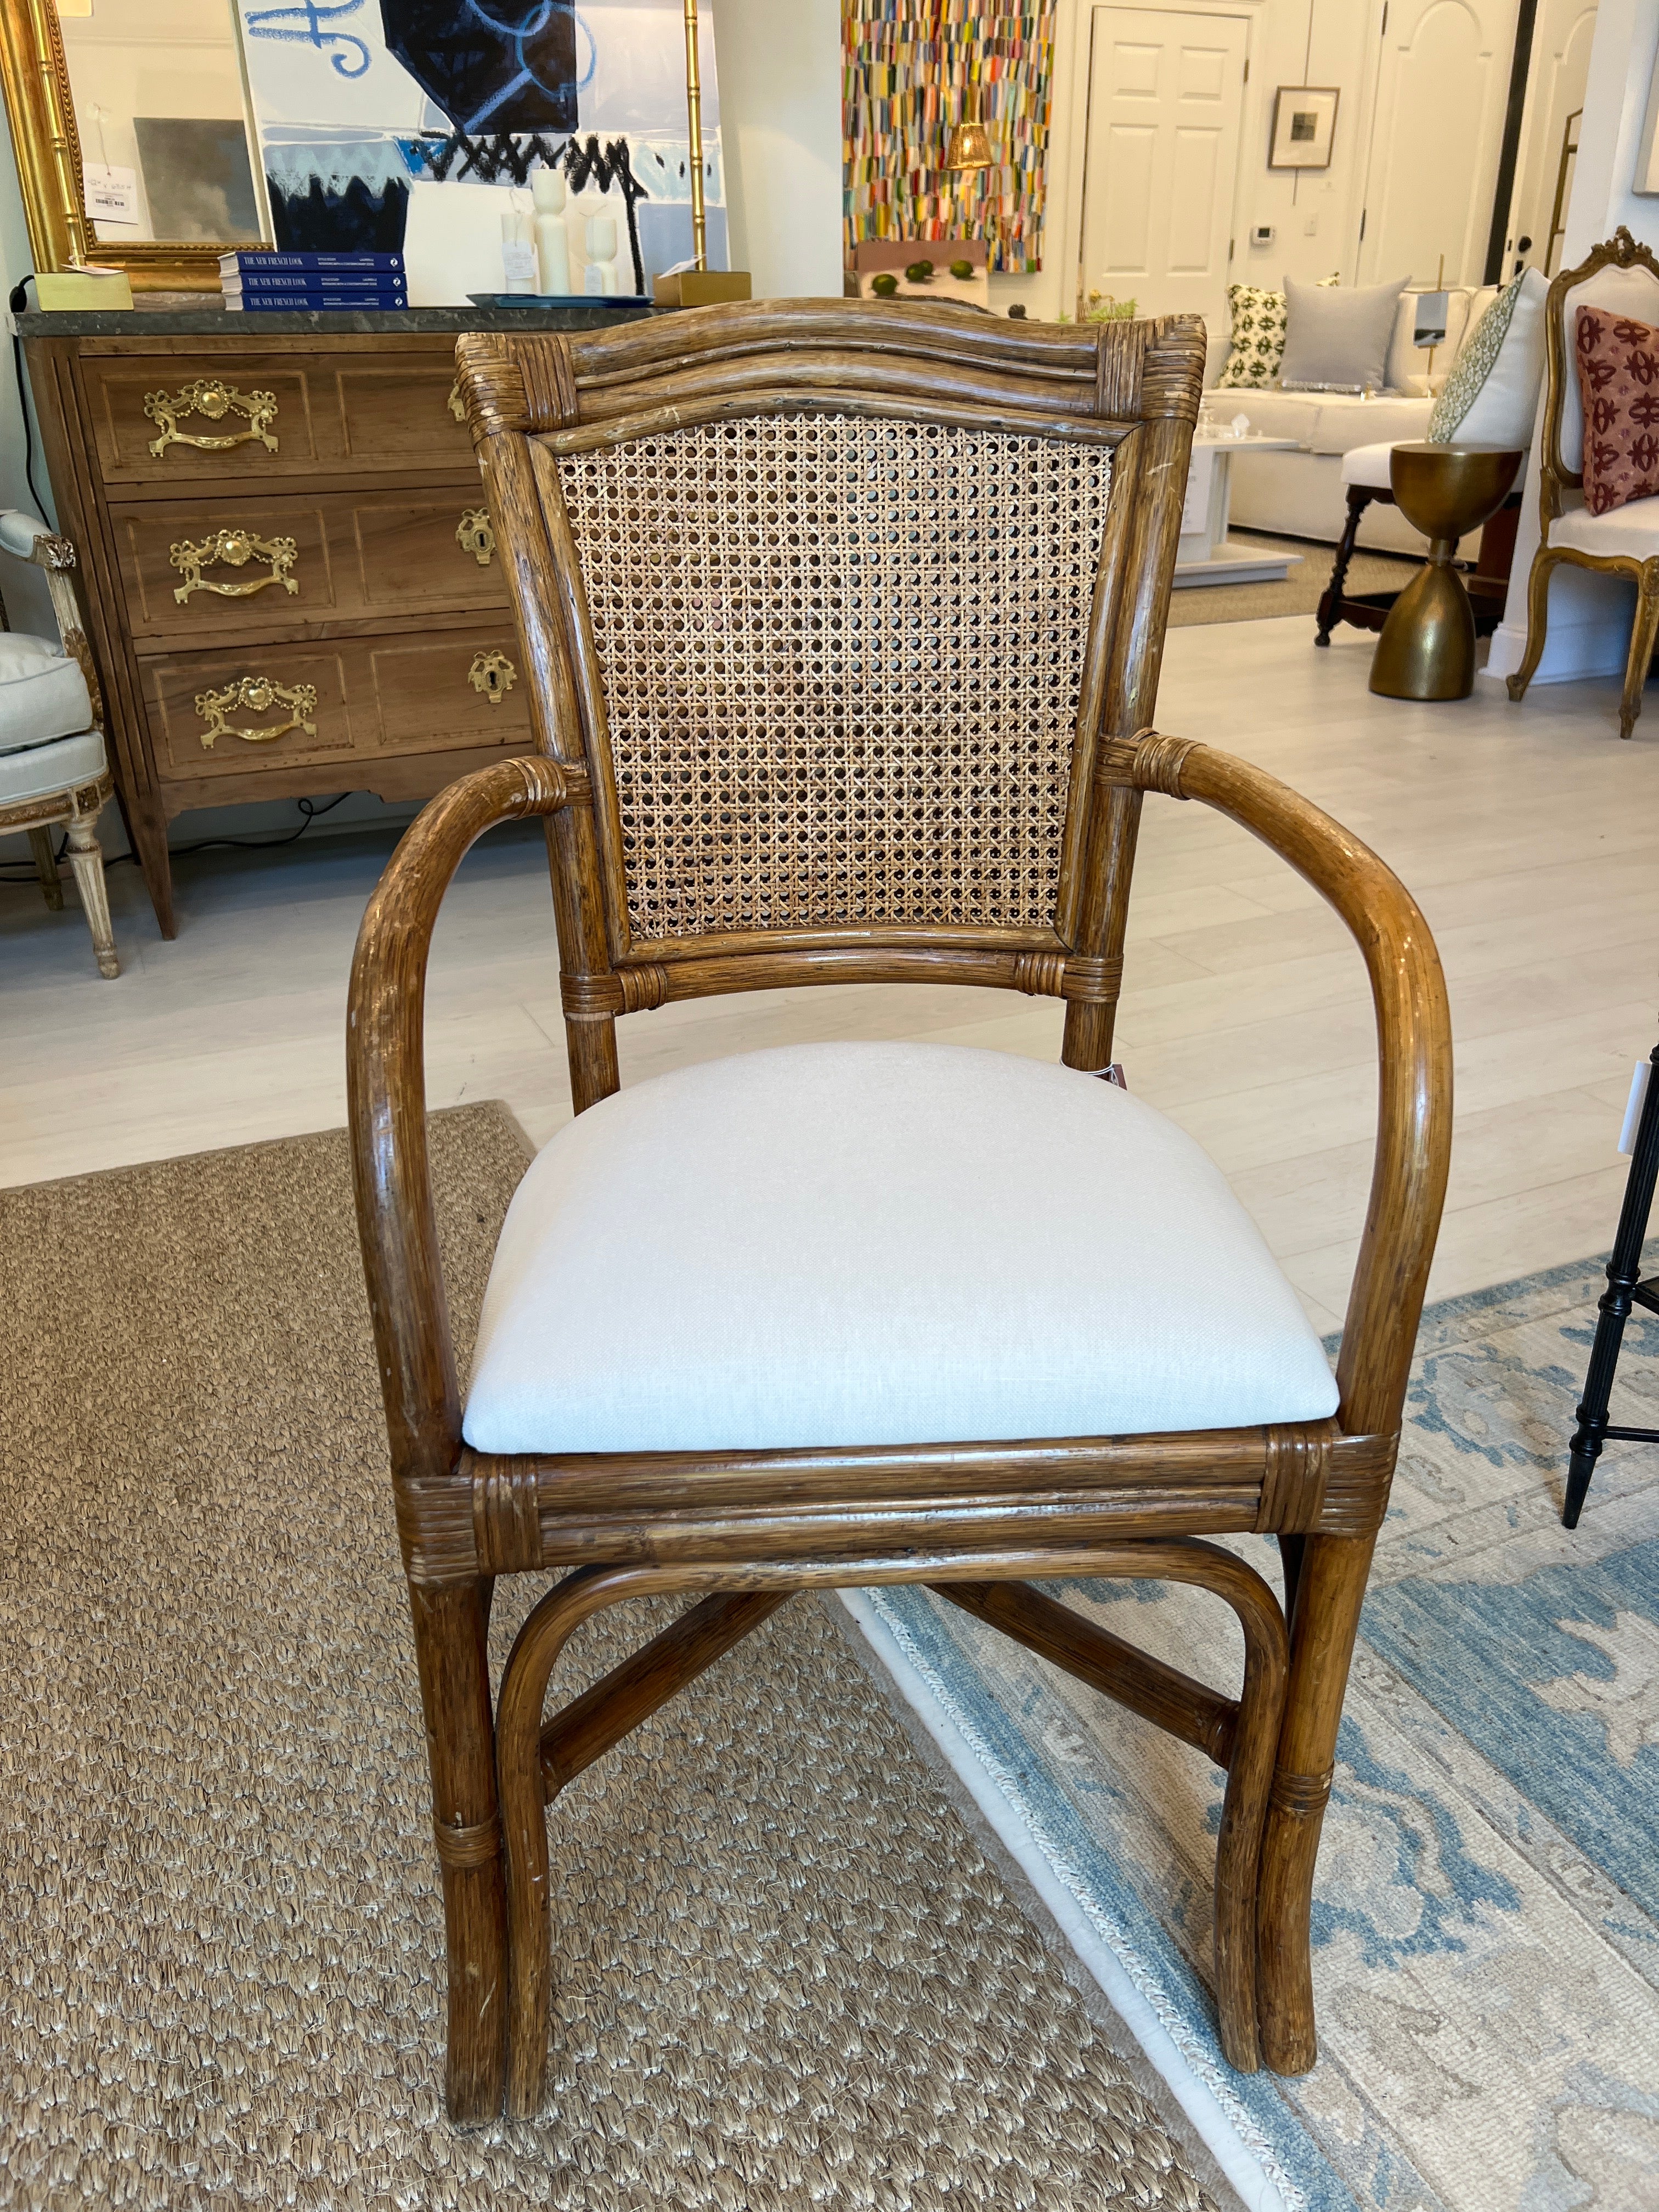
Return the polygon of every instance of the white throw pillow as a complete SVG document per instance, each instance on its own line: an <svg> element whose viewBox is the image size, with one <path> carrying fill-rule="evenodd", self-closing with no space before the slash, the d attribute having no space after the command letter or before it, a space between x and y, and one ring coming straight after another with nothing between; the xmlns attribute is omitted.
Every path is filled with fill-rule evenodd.
<svg viewBox="0 0 1659 2212"><path fill-rule="evenodd" d="M1527 269L1498 295L1466 342L1431 416L1428 433L1430 442L1482 444L1524 451L1530 447L1544 368L1547 282L1536 269Z"/></svg>
<svg viewBox="0 0 1659 2212"><path fill-rule="evenodd" d="M1445 337L1433 353L1433 370L1430 371L1430 353L1414 343L1419 301L1436 288L1413 285L1401 294L1386 358L1387 386L1389 392L1420 397L1429 393L1431 374L1437 389L1449 372L1468 327L1473 295L1468 288L1445 287L1447 301Z"/></svg>

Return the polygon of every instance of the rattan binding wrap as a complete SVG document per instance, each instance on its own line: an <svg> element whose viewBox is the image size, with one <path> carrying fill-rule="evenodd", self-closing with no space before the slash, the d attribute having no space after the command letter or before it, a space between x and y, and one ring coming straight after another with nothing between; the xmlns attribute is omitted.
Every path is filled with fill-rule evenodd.
<svg viewBox="0 0 1659 2212"><path fill-rule="evenodd" d="M1054 924L1085 636L1110 486L1111 455L1105 447L906 421L805 415L737 417L557 459L599 655L621 815L629 929L637 941L723 932L883 923L1041 928Z"/></svg>

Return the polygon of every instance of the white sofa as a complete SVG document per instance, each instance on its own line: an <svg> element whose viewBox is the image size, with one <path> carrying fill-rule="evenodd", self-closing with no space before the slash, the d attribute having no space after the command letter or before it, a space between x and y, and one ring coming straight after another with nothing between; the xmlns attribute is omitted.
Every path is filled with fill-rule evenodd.
<svg viewBox="0 0 1659 2212"><path fill-rule="evenodd" d="M1388 361L1390 386L1377 396L1207 386L1204 400L1214 416L1227 422L1242 412L1260 434L1297 439L1299 451L1234 454L1231 463L1231 525L1239 528L1335 544L1342 532L1347 513L1343 457L1357 448L1425 437L1434 396L1412 341L1415 293L1403 294ZM1446 344L1434 354L1433 388L1437 391L1455 363L1457 349L1497 295L1496 287L1450 291ZM1427 543L1392 506L1373 502L1361 520L1358 541L1362 547L1421 556ZM1217 375L1228 351L1224 340L1212 349L1212 366Z"/></svg>

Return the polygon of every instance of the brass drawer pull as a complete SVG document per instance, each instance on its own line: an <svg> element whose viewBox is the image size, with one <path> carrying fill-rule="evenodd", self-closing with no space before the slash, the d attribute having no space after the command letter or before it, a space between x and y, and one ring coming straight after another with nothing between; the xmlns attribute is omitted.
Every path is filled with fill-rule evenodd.
<svg viewBox="0 0 1659 2212"><path fill-rule="evenodd" d="M469 680L477 691L487 696L492 706L500 705L507 690L516 683L517 672L510 660L497 649L476 655L469 672Z"/></svg>
<svg viewBox="0 0 1659 2212"><path fill-rule="evenodd" d="M457 543L464 551L471 552L480 568L489 568L495 546L495 538L487 508L465 510L459 522L455 534Z"/></svg>
<svg viewBox="0 0 1659 2212"><path fill-rule="evenodd" d="M299 592L299 581L288 574L297 556L296 542L291 538L262 538L245 529L222 529L203 542L177 541L169 547L169 562L185 579L173 592L176 603L185 605L198 589L229 598L248 598L273 583L280 583L289 596ZM218 562L239 569L254 558L270 563L269 572L240 582L216 581L202 576L203 566Z"/></svg>
<svg viewBox="0 0 1659 2212"><path fill-rule="evenodd" d="M465 423L466 420L466 410L460 390L459 377L452 384L447 398L447 408L457 423Z"/></svg>
<svg viewBox="0 0 1659 2212"><path fill-rule="evenodd" d="M179 444L218 453L257 440L271 453L278 450L278 439L268 428L278 410L276 395L265 390L243 393L216 379L197 379L173 395L157 392L145 395L143 414L159 426L161 434L149 443L151 455L161 459L170 445ZM194 413L216 422L233 414L243 416L250 427L225 434L194 434L179 429L178 419Z"/></svg>
<svg viewBox="0 0 1659 2212"><path fill-rule="evenodd" d="M297 729L314 738L317 691L309 684L287 687L263 676L242 678L224 688L197 695L194 704L198 716L210 725L200 738L204 749L211 749L219 735L234 736L251 744L270 743ZM275 706L287 708L289 719L269 728L238 727L226 718L240 708L263 714Z"/></svg>

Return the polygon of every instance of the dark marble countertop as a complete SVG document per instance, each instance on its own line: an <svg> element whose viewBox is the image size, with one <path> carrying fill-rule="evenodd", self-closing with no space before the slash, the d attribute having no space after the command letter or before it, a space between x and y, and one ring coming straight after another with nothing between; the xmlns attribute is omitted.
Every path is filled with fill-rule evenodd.
<svg viewBox="0 0 1659 2212"><path fill-rule="evenodd" d="M229 313L209 294L204 307L56 312L27 311L14 316L15 330L24 337L129 337L174 336L234 337L256 343L264 337L352 334L420 335L535 329L575 331L593 329L674 310L646 307L502 309L472 307L392 310L324 309Z"/></svg>

